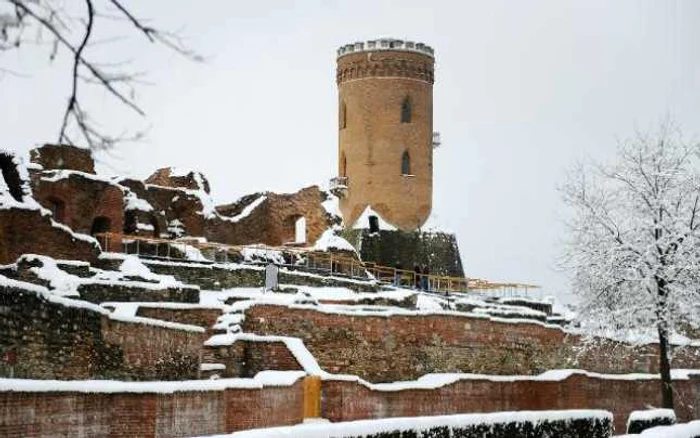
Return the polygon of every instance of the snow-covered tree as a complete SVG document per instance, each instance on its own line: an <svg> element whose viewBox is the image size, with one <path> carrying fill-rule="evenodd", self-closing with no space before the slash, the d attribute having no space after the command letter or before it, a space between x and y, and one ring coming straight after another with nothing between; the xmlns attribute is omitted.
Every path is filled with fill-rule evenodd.
<svg viewBox="0 0 700 438"><path fill-rule="evenodd" d="M105 42L113 42L135 32L151 43L158 44L173 50L192 60L201 60L198 55L184 46L177 35L155 27L135 15L130 7L121 0L81 0L77 1L53 0L0 0L0 55L12 51L25 50L45 46L50 60L66 56L69 63L69 70L64 71L69 88L67 101L64 112L60 115L57 142L71 144L80 143L94 149L109 149L120 141L139 138L142 133L113 135L108 133L88 111L83 91L95 87L104 91L118 102L135 113L143 116L144 112L137 102L135 96L135 85L139 83L140 74L129 69L127 60L115 59L109 50L104 48ZM11 73L22 75L7 68L0 64L0 78ZM99 45L103 56L99 58L93 49Z"/></svg>
<svg viewBox="0 0 700 438"><path fill-rule="evenodd" d="M679 130L670 123L663 123L658 132L642 134L620 142L616 161L610 164L579 165L562 188L563 199L571 209L566 250L566 266L573 271L572 291L580 298L582 323L594 334L604 332L622 335L653 335L658 341L663 407L673 408L673 396L671 384L669 338L677 329L690 326L697 327L700 301L700 200L699 145L685 140Z"/></svg>

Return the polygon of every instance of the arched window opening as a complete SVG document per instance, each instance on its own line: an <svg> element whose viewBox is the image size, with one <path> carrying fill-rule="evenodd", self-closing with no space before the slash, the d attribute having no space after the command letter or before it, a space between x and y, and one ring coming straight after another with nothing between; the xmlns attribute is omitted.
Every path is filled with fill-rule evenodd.
<svg viewBox="0 0 700 438"><path fill-rule="evenodd" d="M407 96L404 100L402 104L401 113L401 123L411 123L412 117L412 105L411 100L409 96Z"/></svg>
<svg viewBox="0 0 700 438"><path fill-rule="evenodd" d="M65 218L65 202L58 198L50 197L47 201L49 205L48 206L50 210L55 221L64 222Z"/></svg>
<svg viewBox="0 0 700 438"><path fill-rule="evenodd" d="M370 233L374 233L379 232L379 224L378 217L370 214L369 219L369 231Z"/></svg>
<svg viewBox="0 0 700 438"><path fill-rule="evenodd" d="M111 222L109 218L102 216L94 218L91 230L91 235L95 235L97 234L109 232L111 229Z"/></svg>
<svg viewBox="0 0 700 438"><path fill-rule="evenodd" d="M22 183L19 173L12 157L12 156L5 154L0 154L0 173L11 196L18 202L22 202L23 198Z"/></svg>
<svg viewBox="0 0 700 438"><path fill-rule="evenodd" d="M347 116L347 111L345 102L341 102L340 109L339 119L340 129L344 129L346 128Z"/></svg>
<svg viewBox="0 0 700 438"><path fill-rule="evenodd" d="M341 164L340 172L340 176L345 177L347 177L347 159L344 153L342 153L341 157L341 161L340 166Z"/></svg>
<svg viewBox="0 0 700 438"><path fill-rule="evenodd" d="M402 175L411 175L410 157L408 151L404 151L403 155L402 156L401 167L401 171Z"/></svg>

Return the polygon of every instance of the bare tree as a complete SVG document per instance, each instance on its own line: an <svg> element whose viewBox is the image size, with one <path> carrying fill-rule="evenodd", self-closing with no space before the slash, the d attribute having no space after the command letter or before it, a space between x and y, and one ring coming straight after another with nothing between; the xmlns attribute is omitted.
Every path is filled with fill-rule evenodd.
<svg viewBox="0 0 700 438"><path fill-rule="evenodd" d="M563 198L573 214L568 224L569 232L565 264L573 270L573 287L581 302L581 320L592 333L651 335L658 340L663 407L673 408L673 396L670 371L670 336L680 327L697 326L700 290L700 178L698 163L699 145L684 140L680 132L669 123L663 123L658 132L651 134L640 134L619 144L616 163L610 165L594 164L577 168L562 189Z"/></svg>
<svg viewBox="0 0 700 438"><path fill-rule="evenodd" d="M159 44L193 60L201 60L200 56L183 45L177 35L148 25L146 21L136 17L120 0L83 0L67 4L60 0L0 0L0 54L12 50L20 50L38 43L48 43L50 61L63 54L71 58L71 68L67 75L71 86L57 137L58 143L82 143L95 150L111 149L119 141L138 139L143 133L109 135L86 109L81 91L88 85L95 85L103 89L118 102L142 117L144 112L137 102L135 90L139 73L125 71L125 64L114 60L108 64L100 63L91 57L88 49L93 45L97 28L109 22L122 25L121 33L136 32L150 43Z"/></svg>

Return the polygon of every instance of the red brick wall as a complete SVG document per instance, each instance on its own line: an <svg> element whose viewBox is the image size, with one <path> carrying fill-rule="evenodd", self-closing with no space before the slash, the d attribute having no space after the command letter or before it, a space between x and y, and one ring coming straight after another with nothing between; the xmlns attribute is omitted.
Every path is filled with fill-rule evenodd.
<svg viewBox="0 0 700 438"><path fill-rule="evenodd" d="M322 388L323 393L322 416L332 421L349 421L362 419L413 416L425 416L464 413L526 410L603 409L613 412L615 419L615 427L618 433L623 432L630 411L644 409L648 406L661 406L660 389L658 380L641 381L600 379L578 374L558 382L521 381L495 382L483 379L464 380L433 390L374 391L356 382L340 381L324 381ZM677 406L676 413L683 422L700 417L700 380L685 381L676 381L674 385Z"/></svg>
<svg viewBox="0 0 700 438"><path fill-rule="evenodd" d="M94 166L94 161L90 150L68 145L52 145L48 144L30 151L30 159L32 163L37 163L43 166L44 170L57 169L67 169L80 171L93 174L95 173Z"/></svg>
<svg viewBox="0 0 700 438"><path fill-rule="evenodd" d="M121 233L123 226L123 194L121 188L102 181L89 179L79 174L71 174L68 178L64 178L54 182L43 180L38 176L33 178L33 190L35 199L46 208L51 209L52 203L59 199L64 205L64 211L62 220L56 220L68 226L75 231L86 234L91 234L94 219L98 217L105 217L110 220L110 232Z"/></svg>
<svg viewBox="0 0 700 438"><path fill-rule="evenodd" d="M95 245L85 241L76 239L69 232L51 225L50 216L42 216L40 212L35 210L11 209L7 210L0 210L0 264L13 264L22 254L43 254L57 259L80 260L94 262L99 254L99 248Z"/></svg>
<svg viewBox="0 0 700 438"><path fill-rule="evenodd" d="M57 436L102 436L131 438L196 436L201 435L229 433L237 430L295 424L302 422L303 379L287 387L267 387L260 389L227 389L223 391L191 391L166 394L116 393L118 394L63 392L34 393L20 392L0 392L0 436L18 438Z"/></svg>
<svg viewBox="0 0 700 438"><path fill-rule="evenodd" d="M596 349L578 351L581 339L554 328L549 328L537 323L509 323L462 315L435 315L355 316L326 313L312 309L300 309L271 305L256 305L246 311L244 331L264 335L276 335L300 337L325 371L335 373L354 374L373 382L413 380L425 374L435 372L469 372L487 374L537 374L546 370L560 368L580 368L603 373L657 372L656 344L634 350L610 342ZM697 348L674 351L674 368L700 368Z"/></svg>

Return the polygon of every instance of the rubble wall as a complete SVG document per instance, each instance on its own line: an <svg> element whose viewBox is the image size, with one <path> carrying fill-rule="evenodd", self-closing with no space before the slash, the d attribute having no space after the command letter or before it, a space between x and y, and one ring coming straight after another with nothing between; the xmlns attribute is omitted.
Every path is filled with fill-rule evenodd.
<svg viewBox="0 0 700 438"><path fill-rule="evenodd" d="M75 379L174 380L189 378L197 378L202 344L206 337L204 333L191 330L115 320L76 301L70 306L48 301L33 291L9 286L0 286L0 325L4 328L0 343L0 350L4 355L0 363L0 376L6 377L71 380Z"/></svg>

